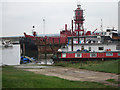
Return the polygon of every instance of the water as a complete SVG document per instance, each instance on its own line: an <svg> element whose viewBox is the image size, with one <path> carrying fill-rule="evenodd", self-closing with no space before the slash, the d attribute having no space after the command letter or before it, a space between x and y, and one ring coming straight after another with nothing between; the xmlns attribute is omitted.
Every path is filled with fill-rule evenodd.
<svg viewBox="0 0 120 90"><path fill-rule="evenodd" d="M2 47L0 47L0 66L2 66Z"/></svg>
<svg viewBox="0 0 120 90"><path fill-rule="evenodd" d="M40 62L39 60L37 64L45 64L52 65L54 63L52 59L41 59Z"/></svg>
<svg viewBox="0 0 120 90"><path fill-rule="evenodd" d="M48 64L48 65L52 65L54 63L53 60L51 58L53 56L53 54L47 54L47 59L44 59L46 57L44 56L45 54L42 54L40 57L39 54L37 51L27 50L25 51L25 56L27 56L31 58L31 57L35 59L37 64ZM32 63L28 63L28 64L32 64ZM23 52L22 52L22 55L23 55ZM34 64L34 63L33 64Z"/></svg>
<svg viewBox="0 0 120 90"><path fill-rule="evenodd" d="M20 65L20 56L21 58L20 51L20 45L13 45L13 47L5 47L7 48L0 46L0 58L1 56L0 61L0 66L3 65Z"/></svg>
<svg viewBox="0 0 120 90"><path fill-rule="evenodd" d="M0 66L5 65L20 65L20 61L22 53L21 55L20 51L21 53L20 46L21 45L13 45L13 47L6 47L8 48L2 47L0 44ZM36 64L37 63L38 64L46 64L50 65L53 64L53 60L49 58L46 59L38 59L38 55L39 56L37 52L38 51L26 51L25 54L25 56L27 56L31 58L31 57L35 59L36 61L36 63L28 63L26 64ZM47 56L49 57L49 55Z"/></svg>

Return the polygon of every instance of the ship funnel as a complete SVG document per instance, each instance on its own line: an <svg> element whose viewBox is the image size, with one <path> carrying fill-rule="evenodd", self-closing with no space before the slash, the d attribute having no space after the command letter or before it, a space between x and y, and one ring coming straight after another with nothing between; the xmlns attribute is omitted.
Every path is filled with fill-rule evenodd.
<svg viewBox="0 0 120 90"><path fill-rule="evenodd" d="M33 36L37 36L37 34L35 30L35 26L33 26L32 32Z"/></svg>

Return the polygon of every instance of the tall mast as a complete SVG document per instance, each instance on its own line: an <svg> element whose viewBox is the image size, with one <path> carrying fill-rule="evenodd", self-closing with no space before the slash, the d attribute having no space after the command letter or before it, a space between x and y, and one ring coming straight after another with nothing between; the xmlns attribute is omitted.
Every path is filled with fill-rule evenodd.
<svg viewBox="0 0 120 90"><path fill-rule="evenodd" d="M103 23L101 18L101 31L103 34Z"/></svg>
<svg viewBox="0 0 120 90"><path fill-rule="evenodd" d="M43 33L45 37L45 17L43 20Z"/></svg>

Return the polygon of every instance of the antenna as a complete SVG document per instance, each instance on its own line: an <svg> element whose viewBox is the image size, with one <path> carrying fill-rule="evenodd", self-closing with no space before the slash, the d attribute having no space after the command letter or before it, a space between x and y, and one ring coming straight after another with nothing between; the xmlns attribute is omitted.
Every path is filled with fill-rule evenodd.
<svg viewBox="0 0 120 90"><path fill-rule="evenodd" d="M77 7L80 8L81 7L80 2L80 0L77 0Z"/></svg>
<svg viewBox="0 0 120 90"><path fill-rule="evenodd" d="M43 33L45 37L45 17L43 20Z"/></svg>
<svg viewBox="0 0 120 90"><path fill-rule="evenodd" d="M77 0L77 5L80 5L80 0Z"/></svg>
<svg viewBox="0 0 120 90"><path fill-rule="evenodd" d="M101 30L103 34L103 23L101 18Z"/></svg>

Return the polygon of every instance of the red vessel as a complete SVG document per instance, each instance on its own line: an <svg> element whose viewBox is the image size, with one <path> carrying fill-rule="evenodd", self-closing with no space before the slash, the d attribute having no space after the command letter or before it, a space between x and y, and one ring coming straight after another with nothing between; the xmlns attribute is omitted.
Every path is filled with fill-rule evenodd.
<svg viewBox="0 0 120 90"><path fill-rule="evenodd" d="M37 47L38 51L43 52L50 52L50 48L48 47L51 47L52 53L53 51L55 55L56 54L53 58L55 61L62 60L67 60L78 59L76 60L85 59L98 59L120 58L120 37L118 37L117 33L113 32L118 30L111 29L107 29L106 32L101 31L101 32L97 33L99 32L96 33L97 29L96 28L93 32L89 31L85 31L83 24L85 20L83 14L83 10L81 7L81 5L77 5L77 9L75 11L75 15L74 20L71 21L72 25L70 30L67 29L67 24L65 24L65 30L64 30L60 32L60 36L54 37L46 37L48 36L42 37L38 37L36 34L36 32L33 32L33 36L29 35L28 35L25 33L24 33L26 41L30 42L30 41ZM42 46L44 46L45 49L44 50ZM102 25L101 26L102 28Z"/></svg>
<svg viewBox="0 0 120 90"><path fill-rule="evenodd" d="M36 41L44 41L42 40L46 39L46 42L49 43L53 44L53 40L54 38L54 43L57 44L66 44L67 42L67 37L70 36L84 36L95 35L99 35L99 33L95 33L95 32L97 29L94 31L93 32L89 31L85 32L83 25L84 20L85 20L83 15L83 11L81 7L81 5L77 5L77 10L76 8L75 13L74 22L72 19L72 25L70 30L67 29L67 24L65 24L65 30L60 31L60 37L46 37L48 36L42 37L38 37L35 31L33 32L33 36L31 35L27 35L25 32L24 34L26 38L29 38L34 41L36 40L35 44L36 43L38 42ZM73 27L73 24L75 24L75 27ZM33 27L34 29L34 26ZM76 30L73 30L74 29Z"/></svg>

